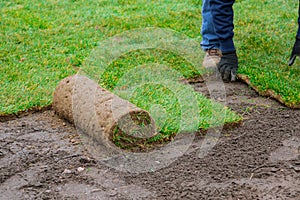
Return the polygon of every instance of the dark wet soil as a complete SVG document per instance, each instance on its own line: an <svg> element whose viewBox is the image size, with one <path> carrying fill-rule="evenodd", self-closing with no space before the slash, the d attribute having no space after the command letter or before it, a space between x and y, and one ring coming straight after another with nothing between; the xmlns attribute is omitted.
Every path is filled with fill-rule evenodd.
<svg viewBox="0 0 300 200"><path fill-rule="evenodd" d="M118 171L107 166L97 160L86 151L74 127L56 116L52 110L32 114L0 123L0 200L13 199L196 199L300 199L300 110L291 110L270 99L260 97L243 83L236 83L226 84L227 101L228 106L243 116L245 120L239 127L223 129L222 134L217 143L204 157L198 157L199 141L203 140L203 135L197 134L193 143L185 154L166 167L161 169L139 174ZM195 89L206 93L202 83L194 83Z"/></svg>

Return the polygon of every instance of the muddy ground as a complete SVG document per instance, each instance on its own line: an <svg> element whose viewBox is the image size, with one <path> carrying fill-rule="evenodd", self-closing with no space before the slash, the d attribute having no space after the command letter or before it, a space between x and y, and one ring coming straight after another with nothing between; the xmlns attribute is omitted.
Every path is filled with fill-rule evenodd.
<svg viewBox="0 0 300 200"><path fill-rule="evenodd" d="M52 110L31 114L18 118L7 120L2 119L0 126L0 200L13 199L196 199L300 199L300 110L291 110L279 104L273 100L260 97L243 83L236 83L226 84L228 106L245 117L244 123L237 127L223 129L221 137L204 158L198 158L197 152L199 142L205 137L201 134L197 134L193 143L185 154L166 167L155 171L139 174L121 172L105 165L91 156L82 144L74 127L56 116ZM194 84L196 90L203 91L203 83Z"/></svg>

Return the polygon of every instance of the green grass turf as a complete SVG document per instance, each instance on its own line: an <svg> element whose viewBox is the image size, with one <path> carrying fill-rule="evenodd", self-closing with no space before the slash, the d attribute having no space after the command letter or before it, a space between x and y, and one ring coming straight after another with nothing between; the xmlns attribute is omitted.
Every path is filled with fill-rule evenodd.
<svg viewBox="0 0 300 200"><path fill-rule="evenodd" d="M0 1L0 32L0 114L15 113L35 106L39 107L51 104L53 91L60 80L68 75L75 74L82 65L93 49L98 46L98 42L119 33L136 28L152 27L171 28L201 42L200 30L201 24L201 1L192 0L156 1L137 0L133 1L94 1L90 0L84 1L68 0L62 1L24 0L22 1ZM257 86L260 90L271 89L282 96L288 104L299 104L300 100L299 91L299 62L292 67L288 67L286 63L293 43L296 30L297 2L292 0L286 1L237 1L235 5L236 43L238 50L240 65L239 73L248 75L253 85ZM209 101L197 96L203 107L202 113L211 113ZM231 122L240 119L226 108L226 122ZM112 90L115 83L111 79L115 74L110 74L103 85ZM119 60L111 65L118 66L118 62L123 62L123 68L129 65L132 55L128 54L128 61ZM146 62L157 59L154 56L143 57L140 52L135 52L140 56L140 60ZM158 52L160 58L164 57L171 63L174 56ZM194 76L194 70L180 71L185 77ZM203 128L208 126L206 122L202 121L199 126ZM146 99L141 99L140 103L134 102L142 106ZM163 93L158 93L154 96L159 97ZM177 60L173 66L178 68ZM208 114L208 119L213 116ZM181 62L182 66L187 65Z"/></svg>
<svg viewBox="0 0 300 200"><path fill-rule="evenodd" d="M298 27L297 23L298 11L298 1L286 0L272 0L268 1L254 0L252 1L237 1L234 7L235 11L235 40L239 56L239 74L243 74L248 76L252 84L262 93L270 88L276 95L280 95L287 105L293 107L300 107L300 64L299 57L291 68L287 65L295 39L296 32Z"/></svg>
<svg viewBox="0 0 300 200"><path fill-rule="evenodd" d="M60 80L68 75L75 74L94 49L98 46L98 42L122 32L136 28L157 27L173 29L199 41L199 31L201 22L200 3L195 1L88 1L37 1L19 1L11 2L5 1L1 2L1 78L0 114L14 113L36 106L44 106L51 103L53 91ZM184 77L194 76L202 72L193 70L180 56L158 50L133 51L124 55L109 66L103 76L102 85L145 109L150 110L157 120L161 132L168 133L179 131L190 131L199 128L205 129L210 126L221 125L225 123L239 121L240 117L221 105L214 103L180 84L172 91L164 85L147 84L144 88L140 88L130 96L125 96L126 92L114 89L119 78L134 65L133 60L139 63L164 63L172 66L175 70L179 70ZM196 119L190 119L198 124L190 125L186 116L191 108L189 103L178 102L178 94L183 95L180 91L187 91L196 101L197 110L193 111L197 113ZM149 107L151 102L157 106ZM183 115L186 120L181 120ZM155 91L153 94L148 91ZM198 56L203 57L203 53Z"/></svg>
<svg viewBox="0 0 300 200"><path fill-rule="evenodd" d="M21 110L25 110L35 106L45 106L51 103L53 91L58 82L63 78L71 74L75 74L78 69L86 57L90 54L91 50L97 46L99 41L129 29L153 26L164 27L168 27L185 33L191 37L199 37L199 24L200 14L198 2L172 1L95 1L91 0L85 1L44 1L40 0L26 1L0 1L1 12L0 19L0 83L1 87L0 100L0 114L15 113ZM188 19L189 24L185 24Z"/></svg>

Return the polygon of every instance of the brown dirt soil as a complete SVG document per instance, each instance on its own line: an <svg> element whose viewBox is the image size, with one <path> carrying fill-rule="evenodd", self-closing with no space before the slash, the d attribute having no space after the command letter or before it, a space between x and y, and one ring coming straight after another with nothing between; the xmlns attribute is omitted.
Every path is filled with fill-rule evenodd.
<svg viewBox="0 0 300 200"><path fill-rule="evenodd" d="M237 82L226 84L228 106L245 117L244 123L237 127L223 129L222 134L214 148L203 158L197 157L198 143L205 137L201 134L197 134L194 142L186 153L168 166L156 171L139 174L118 171L108 167L95 159L87 153L76 131L72 125L58 118L51 109L19 118L14 118L0 123L0 200L13 199L198 199L300 199L300 111L287 108L272 100L260 97L245 84ZM203 83L193 83L196 90L207 93Z"/></svg>

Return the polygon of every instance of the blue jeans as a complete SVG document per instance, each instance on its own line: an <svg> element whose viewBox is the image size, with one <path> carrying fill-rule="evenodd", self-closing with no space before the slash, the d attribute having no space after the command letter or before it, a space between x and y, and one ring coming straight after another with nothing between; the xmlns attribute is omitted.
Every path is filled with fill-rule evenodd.
<svg viewBox="0 0 300 200"><path fill-rule="evenodd" d="M203 0L202 3L202 24L201 33L202 37L201 46L204 50L213 49L219 49L220 47L219 40L215 32L211 11L210 7L209 0Z"/></svg>

